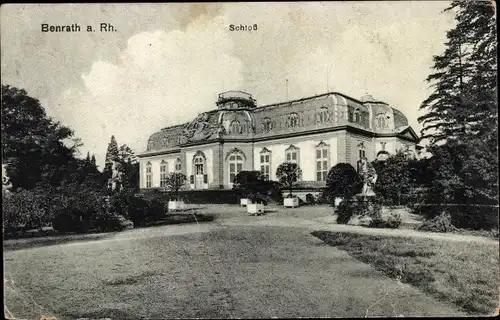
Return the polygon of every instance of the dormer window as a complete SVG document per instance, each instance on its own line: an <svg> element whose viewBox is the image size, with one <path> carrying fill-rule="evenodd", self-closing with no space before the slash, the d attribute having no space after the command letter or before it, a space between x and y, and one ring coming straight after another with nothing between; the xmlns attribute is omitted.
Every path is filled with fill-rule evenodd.
<svg viewBox="0 0 500 320"><path fill-rule="evenodd" d="M321 107L317 114L317 123L323 123L328 121L329 119L328 111L327 107Z"/></svg>
<svg viewBox="0 0 500 320"><path fill-rule="evenodd" d="M290 128L294 128L299 126L299 117L297 113L293 113L289 115L287 121L289 129Z"/></svg>
<svg viewBox="0 0 500 320"><path fill-rule="evenodd" d="M231 122L229 128L229 134L241 134L242 131L242 127L239 121L235 120Z"/></svg>
<svg viewBox="0 0 500 320"><path fill-rule="evenodd" d="M264 118L262 122L263 127L263 131L264 133L268 132L272 130L274 126L273 125L273 121L269 118Z"/></svg>
<svg viewBox="0 0 500 320"><path fill-rule="evenodd" d="M356 110L355 108L354 115L354 123L361 124L361 113L359 108L357 108Z"/></svg>

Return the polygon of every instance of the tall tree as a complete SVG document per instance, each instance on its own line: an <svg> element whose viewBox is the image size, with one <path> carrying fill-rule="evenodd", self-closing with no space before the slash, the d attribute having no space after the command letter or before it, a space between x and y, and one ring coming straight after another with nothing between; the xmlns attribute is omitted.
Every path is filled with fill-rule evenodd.
<svg viewBox="0 0 500 320"><path fill-rule="evenodd" d="M118 157L119 153L118 149L118 145L114 136L113 134L107 148L105 160L105 166L103 172L105 179L109 180L110 181L111 180L113 175L113 171L115 168L115 166L119 159Z"/></svg>
<svg viewBox="0 0 500 320"><path fill-rule="evenodd" d="M137 157L133 151L128 145L124 144L120 146L120 148L118 150L118 158L120 162L124 162L125 163L130 161L133 164L137 163Z"/></svg>
<svg viewBox="0 0 500 320"><path fill-rule="evenodd" d="M498 121L496 49L496 18L494 4L486 1L453 1L448 9L456 12L456 26L447 33L446 49L442 55L434 57L434 72L427 79L434 89L433 93L422 103L421 109L427 113L418 119L423 125L422 133L424 138L429 138L434 153L440 158L438 162L444 165L445 161L452 161L455 165L447 166L448 170L440 172L440 185L449 188L462 189L467 196L498 200ZM443 143L450 144L443 149L439 149Z"/></svg>
<svg viewBox="0 0 500 320"><path fill-rule="evenodd" d="M8 162L7 170L12 183L13 191L19 188L32 189L38 184L42 182L55 185L59 184L67 174L67 165L73 158L81 144L74 137L71 129L54 121L48 116L38 100L29 96L25 90L2 84L1 120L2 148L2 162Z"/></svg>
<svg viewBox="0 0 500 320"><path fill-rule="evenodd" d="M446 48L443 54L434 57L433 73L427 79L434 91L422 104L420 108L427 113L418 119L423 125L422 133L424 138L429 138L432 144L452 139L460 141L464 141L486 128L490 129L497 122L496 55L496 25L495 10L492 2L482 1L453 1L450 7L444 11L456 11L456 27L447 32Z"/></svg>

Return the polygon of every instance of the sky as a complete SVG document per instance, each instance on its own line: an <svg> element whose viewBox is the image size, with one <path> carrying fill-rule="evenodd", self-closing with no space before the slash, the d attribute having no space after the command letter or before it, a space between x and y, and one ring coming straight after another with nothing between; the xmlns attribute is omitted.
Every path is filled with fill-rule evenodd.
<svg viewBox="0 0 500 320"><path fill-rule="evenodd" d="M25 89L29 95L38 99L51 117L72 128L83 143L81 155L94 154L102 169L108 142L113 134L119 145L127 144L137 153L145 151L149 136L162 128L190 121L199 113L214 109L218 93L229 90L242 90L253 95L259 106L334 91L359 99L366 93L404 112L416 133L422 129L417 120L420 115L419 106L431 91L425 79L431 73L432 56L443 53L446 31L454 26L453 13L443 11L450 3L445 1L351 1L345 2L271 3L123 4L59 4L1 5L1 83ZM41 32L41 25L70 25L74 23L80 26L81 32ZM257 25L257 31L229 31L230 25ZM115 32L99 32L100 23L109 23L115 28ZM88 24L97 31L87 32Z"/></svg>

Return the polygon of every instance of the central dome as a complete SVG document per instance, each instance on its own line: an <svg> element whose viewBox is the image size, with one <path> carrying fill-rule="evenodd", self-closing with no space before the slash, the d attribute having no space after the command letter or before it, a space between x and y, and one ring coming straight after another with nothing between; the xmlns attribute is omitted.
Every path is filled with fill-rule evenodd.
<svg viewBox="0 0 500 320"><path fill-rule="evenodd" d="M219 94L218 100L216 104L219 109L252 109L256 107L256 100L252 98L251 94L241 91L228 91L223 93Z"/></svg>

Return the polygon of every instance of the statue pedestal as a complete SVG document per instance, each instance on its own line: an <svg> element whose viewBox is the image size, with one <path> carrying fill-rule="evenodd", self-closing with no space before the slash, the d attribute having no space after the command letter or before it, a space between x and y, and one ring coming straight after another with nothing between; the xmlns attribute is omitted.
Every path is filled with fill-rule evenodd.
<svg viewBox="0 0 500 320"><path fill-rule="evenodd" d="M355 196L356 206L356 214L350 219L357 220L361 223L366 220L367 224L369 221L368 220L380 218L381 214L380 212L380 208L377 204L375 200L375 193L371 192L358 194Z"/></svg>

